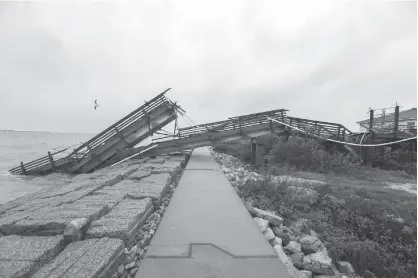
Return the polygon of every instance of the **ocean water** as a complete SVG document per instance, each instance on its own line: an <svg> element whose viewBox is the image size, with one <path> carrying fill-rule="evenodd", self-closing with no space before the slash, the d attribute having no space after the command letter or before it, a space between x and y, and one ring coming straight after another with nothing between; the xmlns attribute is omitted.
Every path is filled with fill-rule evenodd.
<svg viewBox="0 0 418 278"><path fill-rule="evenodd" d="M94 134L77 134L61 133L39 132L13 131L0 131L0 204L4 203L22 196L26 194L35 192L41 189L54 184L62 182L68 175L58 174L53 174L42 177L34 177L14 175L7 170L20 165L20 161L26 163L46 155L48 151L53 152L64 148L71 145L70 151L94 136Z"/></svg>

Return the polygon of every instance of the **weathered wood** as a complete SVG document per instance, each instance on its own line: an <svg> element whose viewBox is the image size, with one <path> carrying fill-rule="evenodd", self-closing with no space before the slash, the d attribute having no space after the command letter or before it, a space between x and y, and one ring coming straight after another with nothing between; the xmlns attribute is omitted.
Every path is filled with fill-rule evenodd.
<svg viewBox="0 0 418 278"><path fill-rule="evenodd" d="M24 166L23 162L20 162L20 164L21 170L23 174L26 174L26 170Z"/></svg>
<svg viewBox="0 0 418 278"><path fill-rule="evenodd" d="M114 142L109 142L109 146L103 146L102 150L97 156L97 161L86 161L75 166L72 170L78 173L85 173L96 167L105 161L113 156L116 152L115 150L119 148L133 147L139 142L150 136L153 133L174 120L173 115L168 115L163 113L153 118L153 122L155 122L155 125L150 131L146 125L142 125L142 127L135 128L134 132L127 136L126 137L128 144L126 144L121 140Z"/></svg>
<svg viewBox="0 0 418 278"><path fill-rule="evenodd" d="M394 135L395 140L397 137L397 135L399 127L399 107L400 106L396 105L395 110L395 120Z"/></svg>
<svg viewBox="0 0 418 278"><path fill-rule="evenodd" d="M119 129L115 126L114 128L117 134L121 140L127 143L128 143L126 139L123 134L119 131Z"/></svg>
<svg viewBox="0 0 418 278"><path fill-rule="evenodd" d="M114 137L95 149L94 150L97 156L98 160L95 162L90 162L90 157L85 157L72 167L70 172L77 171L83 167L86 163L95 164L101 163L108 158L115 154L115 148L124 148L136 145L147 137L151 135L151 134L146 126L147 124L145 119L142 119L135 124L137 125L132 125L126 129L121 132L126 140L127 143L121 141L119 136ZM163 118L170 114L170 121L174 120L174 116L172 115L168 105L163 106L157 108L150 113L151 118L155 119L162 116ZM137 139L131 138L132 135L138 132L142 134ZM85 172L85 170L82 171Z"/></svg>
<svg viewBox="0 0 418 278"><path fill-rule="evenodd" d="M50 163L51 169L54 170L55 170L55 165L54 160L50 152L51 151L48 151L48 155Z"/></svg>
<svg viewBox="0 0 418 278"><path fill-rule="evenodd" d="M119 126L120 130L126 128L126 124L130 125L132 122L141 117L142 117L142 112L145 106L149 109L149 105L150 106L154 104L154 102L160 103L164 103L164 98L163 100L164 95L170 88L155 97L151 100L147 102L147 105L143 105L115 123L109 127L86 142L85 144L90 144L94 149L94 142L101 138L114 129L115 126ZM76 149L75 149L73 153L75 153L81 150L86 146L84 144Z"/></svg>

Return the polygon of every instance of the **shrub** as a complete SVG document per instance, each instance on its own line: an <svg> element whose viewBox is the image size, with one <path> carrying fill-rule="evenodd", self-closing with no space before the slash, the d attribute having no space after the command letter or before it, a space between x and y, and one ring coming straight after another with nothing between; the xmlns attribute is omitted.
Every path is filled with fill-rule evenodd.
<svg viewBox="0 0 418 278"><path fill-rule="evenodd" d="M236 157L240 159L245 162L251 162L251 159L250 144L248 140L245 140L241 141L237 141L226 143L220 143L214 144L214 148L213 146L214 151L228 154Z"/></svg>
<svg viewBox="0 0 418 278"><path fill-rule="evenodd" d="M314 140L294 137L292 137L286 141L282 139L278 140L272 149L271 153L273 156L276 163L283 165L287 164L297 169L297 170L310 171L325 173L329 172L337 168L346 167L353 167L357 165L350 160L348 156L345 154L337 152L328 152L320 142Z"/></svg>
<svg viewBox="0 0 418 278"><path fill-rule="evenodd" d="M416 161L417 153L409 151L405 149L399 149L392 152L384 153L383 155L379 153L379 154L374 156L371 162L373 167L378 167L385 170L405 171L408 174L416 176L417 174L417 166Z"/></svg>
<svg viewBox="0 0 418 278"><path fill-rule="evenodd" d="M277 183L267 179L263 181L250 181L241 187L239 194L245 200L252 199L254 206L275 211L284 218L294 220L302 217L308 219L311 227L320 234L321 239L327 246L328 252L334 263L342 260L349 261L361 276L365 270L370 270L378 277L416 277L416 243L417 239L416 228L416 199L413 197L401 199L384 191L375 191L364 188L343 188L333 184L327 184L315 187L315 191L319 195L311 201L300 197L305 193L294 189L295 185L285 180ZM412 233L406 233L401 230L406 225L412 226ZM306 192L313 188L299 187ZM396 217L388 217L388 215L400 215ZM399 216L403 218L399 222Z"/></svg>
<svg viewBox="0 0 418 278"><path fill-rule="evenodd" d="M286 141L284 137L273 136L269 136L270 142L267 155L269 161L277 164L282 167L286 166L294 170L309 171L321 173L328 173L332 171L340 171L349 168L358 168L361 164L348 154L338 151L336 147L329 144L324 144L317 140L299 137L290 137ZM416 152L409 151L405 146L395 151L382 153L381 155L377 148L371 151L375 154L371 156L371 166L387 170L403 171L409 175L417 176ZM246 162L251 162L250 140L242 140L233 142L214 144L214 151L230 154ZM282 172L279 169L278 173Z"/></svg>

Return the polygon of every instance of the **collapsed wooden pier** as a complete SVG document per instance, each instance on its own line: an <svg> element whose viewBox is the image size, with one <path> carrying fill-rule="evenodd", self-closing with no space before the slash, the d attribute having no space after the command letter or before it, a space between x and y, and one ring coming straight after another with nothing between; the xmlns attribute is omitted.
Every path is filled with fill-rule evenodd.
<svg viewBox="0 0 418 278"><path fill-rule="evenodd" d="M131 113L109 127L64 157L57 159L56 156L66 150L51 153L34 161L24 163L10 170L13 174L36 175L54 172L73 173L87 173L103 167L108 166L140 153L142 157L166 154L212 145L219 142L225 142L248 138L252 139L269 134L310 137L315 138L319 137L332 139L344 142L352 141L353 133L341 124L306 119L287 116L287 109L279 109L234 117L221 121L203 124L182 128L178 128L177 122L178 114L182 115L185 111L165 96L166 90ZM151 144L141 147L135 147L141 142L154 134L164 135ZM162 128L175 120L176 124L174 134L162 133ZM359 159L361 159L353 149L343 144L338 144L340 151L348 152ZM252 140L252 150L263 149L261 141ZM258 164L260 159L256 159Z"/></svg>

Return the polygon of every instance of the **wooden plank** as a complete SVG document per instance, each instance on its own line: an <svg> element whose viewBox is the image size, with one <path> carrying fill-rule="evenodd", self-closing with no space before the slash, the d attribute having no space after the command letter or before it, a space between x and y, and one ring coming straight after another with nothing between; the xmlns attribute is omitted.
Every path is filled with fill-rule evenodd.
<svg viewBox="0 0 418 278"><path fill-rule="evenodd" d="M329 122L321 121L311 120L302 118L290 117L286 117L289 119L293 119L298 120L302 122L309 122L314 123L316 122L322 124L333 126L337 126L340 124Z"/></svg>
<svg viewBox="0 0 418 278"><path fill-rule="evenodd" d="M282 112L288 111L290 110L284 109L275 109L277 110L273 110L256 113L243 115L234 117L227 118L230 120L236 119L251 118L259 116L271 116L271 114L274 114Z"/></svg>

